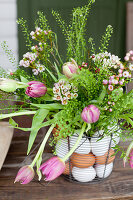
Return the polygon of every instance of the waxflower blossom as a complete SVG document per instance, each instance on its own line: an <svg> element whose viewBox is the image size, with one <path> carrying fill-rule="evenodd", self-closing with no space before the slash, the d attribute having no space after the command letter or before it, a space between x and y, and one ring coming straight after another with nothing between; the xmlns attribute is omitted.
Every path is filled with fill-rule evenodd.
<svg viewBox="0 0 133 200"><path fill-rule="evenodd" d="M42 83L38 81L33 81L26 83L30 86L28 86L25 93L29 96L35 98L40 97L45 95L47 91L47 87Z"/></svg>
<svg viewBox="0 0 133 200"><path fill-rule="evenodd" d="M53 91L54 95L53 100L61 101L62 105L66 105L68 102L68 100L73 99L78 97L78 89L74 86L68 82L63 80L58 81L60 82L54 84Z"/></svg>
<svg viewBox="0 0 133 200"><path fill-rule="evenodd" d="M85 107L82 112L81 115L81 116L84 122L85 121L87 123L96 123L94 122L98 121L100 115L100 111L99 110L96 106L92 105L88 105L90 106Z"/></svg>
<svg viewBox="0 0 133 200"><path fill-rule="evenodd" d="M127 77L125 78L129 77L129 72L128 71L124 71L123 73L123 77Z"/></svg>
<svg viewBox="0 0 133 200"><path fill-rule="evenodd" d="M73 74L76 74L78 69L78 66L74 59L71 59L71 62L69 62L65 63L62 67L63 71L63 74L68 78L72 78Z"/></svg>
<svg viewBox="0 0 133 200"><path fill-rule="evenodd" d="M103 84L106 85L108 84L108 80L103 80Z"/></svg>
<svg viewBox="0 0 133 200"><path fill-rule="evenodd" d="M21 168L20 169L18 172L16 177L14 183L19 182L22 184L28 184L30 181L31 183L31 181L34 177L35 174L33 168L32 167L27 165L28 166L25 166Z"/></svg>
<svg viewBox="0 0 133 200"><path fill-rule="evenodd" d="M51 181L55 179L63 173L65 169L65 164L59 157L55 156L51 158L41 165L39 169L41 170L43 175L45 175L45 181Z"/></svg>
<svg viewBox="0 0 133 200"><path fill-rule="evenodd" d="M129 67L130 70L133 71L133 64L130 64Z"/></svg>
<svg viewBox="0 0 133 200"><path fill-rule="evenodd" d="M108 89L111 91L113 91L113 86L112 85L108 85Z"/></svg>
<svg viewBox="0 0 133 200"><path fill-rule="evenodd" d="M133 61L133 51L131 50L128 52L127 52L125 57L124 58L125 61Z"/></svg>
<svg viewBox="0 0 133 200"><path fill-rule="evenodd" d="M32 71L34 75L38 75L39 73L38 69L33 69Z"/></svg>

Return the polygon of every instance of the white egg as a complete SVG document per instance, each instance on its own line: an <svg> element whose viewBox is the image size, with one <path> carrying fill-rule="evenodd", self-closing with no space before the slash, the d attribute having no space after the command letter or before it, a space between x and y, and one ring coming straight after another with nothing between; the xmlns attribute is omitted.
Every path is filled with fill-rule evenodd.
<svg viewBox="0 0 133 200"><path fill-rule="evenodd" d="M102 165L98 164L95 166L96 173L99 178L104 178L108 177L111 173L113 169L113 162L111 163L106 165Z"/></svg>
<svg viewBox="0 0 133 200"><path fill-rule="evenodd" d="M66 139L59 139L56 145L56 148L55 148L57 156L61 158L63 158L69 151L68 140Z"/></svg>
<svg viewBox="0 0 133 200"><path fill-rule="evenodd" d="M73 167L72 170L72 174L75 179L80 182L88 182L92 181L95 177L96 176L96 172L94 168L93 167L85 168L81 168Z"/></svg>
<svg viewBox="0 0 133 200"><path fill-rule="evenodd" d="M80 141L75 151L77 153L82 154L86 154L90 153L91 149L91 147L89 139L87 137L83 137ZM76 142L78 138L79 132L75 133L70 139L70 148L72 148Z"/></svg>
<svg viewBox="0 0 133 200"><path fill-rule="evenodd" d="M107 136L101 139L97 137L93 136L91 139L91 145L92 153L97 156L102 156L103 155L108 151L111 138Z"/></svg>

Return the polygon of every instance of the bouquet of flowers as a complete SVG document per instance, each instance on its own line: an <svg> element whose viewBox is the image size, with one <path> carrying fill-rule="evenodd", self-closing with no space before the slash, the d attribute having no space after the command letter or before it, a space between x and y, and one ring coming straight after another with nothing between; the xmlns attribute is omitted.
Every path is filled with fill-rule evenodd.
<svg viewBox="0 0 133 200"><path fill-rule="evenodd" d="M68 26L57 11L51 11L61 28L65 38L67 46L66 53L66 60L64 61L58 50L57 35L50 28L47 20L45 16L42 12L38 12L38 18L35 23L35 30L29 32L25 19L19 19L18 22L21 26L26 39L26 44L28 51L20 61L16 71L11 71L9 75L1 69L0 87L1 93L1 100L5 99L9 101L10 97L15 96L14 102L20 101L20 103L5 109L9 109L9 113L3 113L5 107L1 108L0 119L9 118L9 123L16 128L25 131L30 131L29 141L27 155L30 152L38 132L40 128L50 126L34 159L30 165L22 167L19 171L16 177L15 182L21 181L22 184L27 184L34 178L34 171L33 167L36 166L36 171L40 180L43 174L47 182L53 180L64 172L66 166L65 163L77 148L84 135L91 137L100 135L101 139L113 137L112 134L123 139L132 137L133 129L131 128L133 125L133 89L128 94L125 89L126 85L131 79L131 73L133 70L133 65L128 62L133 60L133 51L130 51L125 58L125 62L122 62L118 56L113 55L107 51L110 39L113 29L110 24L101 38L101 45L96 53L95 43L92 38L87 38L86 30L85 28L89 11L95 0L89 0L88 4L82 7L74 8L72 12L72 18ZM51 133L53 133L50 141L50 145L56 146L60 140L64 140L69 137L70 139L78 132L75 142L67 153L63 157L59 156L56 148L54 153L58 154L42 164L42 157L46 143ZM19 127L12 117L23 115L30 115L33 114L32 126L28 128ZM126 153L117 145L115 145L116 152L122 150L122 155L125 163L128 159L130 154L130 162L132 165L132 151L133 143L131 143ZM10 51L4 42L3 47L10 59L14 64L14 60Z"/></svg>

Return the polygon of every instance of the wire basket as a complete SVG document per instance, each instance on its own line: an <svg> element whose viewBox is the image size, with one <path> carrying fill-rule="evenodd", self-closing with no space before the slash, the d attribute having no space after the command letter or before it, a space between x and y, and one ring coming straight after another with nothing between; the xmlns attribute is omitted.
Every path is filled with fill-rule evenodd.
<svg viewBox="0 0 133 200"><path fill-rule="evenodd" d="M103 137L103 131L99 132L101 133L97 132L93 137L88 137L85 133L75 151L71 156L66 162L66 168L63 174L64 177L68 180L72 182L81 183L93 183L101 181L108 177L111 173L113 169L113 163L115 158L114 151L112 148L113 147L119 142L119 137L115 136L116 137L110 136ZM56 154L61 158L63 158L69 151L72 148L76 141L78 137L78 132L71 137L59 140L56 145Z"/></svg>

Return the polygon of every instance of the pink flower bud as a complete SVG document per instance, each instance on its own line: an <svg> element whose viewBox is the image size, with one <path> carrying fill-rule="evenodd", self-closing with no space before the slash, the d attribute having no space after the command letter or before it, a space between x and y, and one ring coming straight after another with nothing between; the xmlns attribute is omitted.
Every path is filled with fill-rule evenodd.
<svg viewBox="0 0 133 200"><path fill-rule="evenodd" d="M59 157L55 156L51 158L41 165L39 169L42 170L42 174L45 175L45 180L47 181L51 181L55 179L63 173L65 169L65 164Z"/></svg>
<svg viewBox="0 0 133 200"><path fill-rule="evenodd" d="M123 71L124 70L120 69L117 71L121 74Z"/></svg>
<svg viewBox="0 0 133 200"><path fill-rule="evenodd" d="M81 114L81 116L84 122L85 121L87 123L96 123L94 122L98 121L100 115L100 111L99 110L96 106L92 105L88 105L88 106L84 108Z"/></svg>
<svg viewBox="0 0 133 200"><path fill-rule="evenodd" d="M20 180L21 184L28 184L34 177L34 171L32 167L30 166L25 166L21 168L20 169L18 172L15 180L14 183L17 182L19 182Z"/></svg>
<svg viewBox="0 0 133 200"><path fill-rule="evenodd" d="M124 76L122 74L118 74L119 78L120 77Z"/></svg>
<svg viewBox="0 0 133 200"><path fill-rule="evenodd" d="M111 109L110 107L109 112L112 112L112 108Z"/></svg>
<svg viewBox="0 0 133 200"><path fill-rule="evenodd" d="M62 68L63 68L63 73L66 77L70 78L74 75L72 74L76 74L78 69L78 66L76 62L74 62L76 61L72 59L71 58L72 62L68 62L64 64Z"/></svg>
<svg viewBox="0 0 133 200"><path fill-rule="evenodd" d="M123 81L119 81L119 84L122 85L123 85Z"/></svg>
<svg viewBox="0 0 133 200"><path fill-rule="evenodd" d="M128 61L129 59L128 55L127 57L126 55L124 58L125 61Z"/></svg>
<svg viewBox="0 0 133 200"><path fill-rule="evenodd" d="M42 83L38 81L30 81L32 82L28 82L28 86L29 85L27 88L25 93L29 96L35 98L40 97L45 95L47 91L47 87Z"/></svg>

